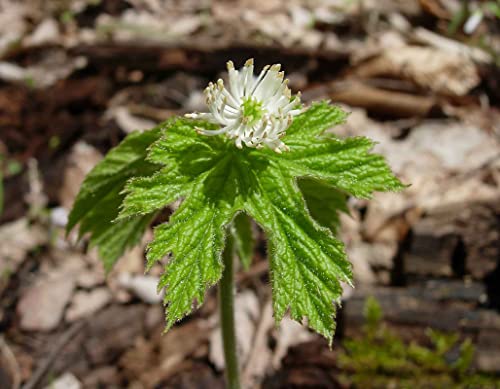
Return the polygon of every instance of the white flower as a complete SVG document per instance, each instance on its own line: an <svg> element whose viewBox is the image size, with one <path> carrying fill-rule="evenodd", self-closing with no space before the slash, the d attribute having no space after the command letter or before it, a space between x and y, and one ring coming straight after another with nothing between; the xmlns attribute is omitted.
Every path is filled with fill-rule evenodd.
<svg viewBox="0 0 500 389"><path fill-rule="evenodd" d="M300 95L292 97L291 92L287 85L288 81L280 70L279 64L264 67L259 76L255 77L253 73L254 69L253 60L249 59L240 71L236 70L231 60L227 64L229 76L229 89L224 86L223 80L219 79L216 84L210 83L204 92L210 113L193 113L185 116L196 119L202 119L221 125L221 129L215 130L197 129L200 134L207 135L213 135L224 134L231 139L235 139L235 144L239 149L244 145L258 148L266 146L279 153L290 149L280 140L292 122L294 116L300 113Z"/></svg>

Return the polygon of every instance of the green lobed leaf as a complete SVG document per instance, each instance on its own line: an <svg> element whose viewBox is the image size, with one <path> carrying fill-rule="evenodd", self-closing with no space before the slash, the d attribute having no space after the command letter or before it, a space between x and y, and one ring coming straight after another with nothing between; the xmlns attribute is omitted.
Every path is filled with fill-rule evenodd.
<svg viewBox="0 0 500 389"><path fill-rule="evenodd" d="M85 179L71 211L67 228L68 232L80 222L79 236L90 233L90 246L98 246L100 257L108 271L126 249L132 247L138 243L145 229L153 217L152 213L140 215L129 219L113 222L118 215L119 207L125 196L121 193L126 183L131 177L148 176L158 170L161 166L146 161L147 150L150 145L160 137L163 127L159 126L152 130L144 132L136 132L129 135L116 147L110 151L104 159L94 167Z"/></svg>
<svg viewBox="0 0 500 389"><path fill-rule="evenodd" d="M119 192L121 188L117 187L114 191L103 197L96 205L81 221L79 230L80 236L90 232L90 236L89 247L98 247L98 252L106 271L110 271L117 260L122 256L126 249L132 247L141 240L142 235L154 216L152 213L135 217L125 220L114 221L117 216L117 211L123 199Z"/></svg>
<svg viewBox="0 0 500 389"><path fill-rule="evenodd" d="M361 198L370 198L374 191L397 191L405 187L392 173L385 160L381 155L371 153L374 143L367 138L358 137L344 139L328 138L313 140L296 140L289 142L290 152L285 154L280 158L281 164L289 170L294 176L315 178L351 195ZM276 155L271 158L277 159Z"/></svg>
<svg viewBox="0 0 500 389"><path fill-rule="evenodd" d="M154 239L149 246L147 255L149 266L171 252L173 256L168 263L159 284L159 288L166 287L165 300L167 307L166 315L167 323L167 329L192 310L194 300L199 304L203 303L206 288L216 283L220 278L222 273L221 252L223 248L225 233L224 229L229 217L228 213L215 207L206 207L204 203L205 199L201 187L196 186L190 195L172 217L168 224L163 224L154 229Z"/></svg>
<svg viewBox="0 0 500 389"><path fill-rule="evenodd" d="M363 138L350 138L343 140L320 136L326 129L344 120L346 115L340 108L319 102L296 118L284 140L291 150L280 155L266 149L236 149L233 142L223 137L198 136L196 127L215 128L209 123L184 119L175 120L163 125L164 133L150 148L146 160L143 153L141 162L156 167L148 174L141 174L139 178L119 180L121 185L113 185L104 193L120 193L124 196L117 223L127 222L148 216L179 198L184 200L167 222L156 227L153 240L147 248L148 267L168 257L159 288L166 288L165 303L168 328L191 311L195 303L202 304L207 288L219 280L222 273L221 254L228 229L236 236L236 245L243 264L249 266L252 253L250 216L264 229L269 241L274 311L278 322L288 310L293 319L301 321L307 318L308 325L331 341L335 326L335 304L339 302L342 290L340 282L350 282L352 276L342 243L331 234L338 224L337 211L346 211L345 202L347 193L368 198L374 190L392 190L402 188L401 183L393 176L382 157L369 153L373 143ZM119 201L114 194L110 194L109 203L104 204L118 213ZM111 182L115 175L101 175ZM97 210L88 214L97 220ZM97 236L107 236L94 227Z"/></svg>
<svg viewBox="0 0 500 389"><path fill-rule="evenodd" d="M293 177L287 169L273 161L255 177L254 192L245 205L248 212L263 228L269 239L274 312L276 320L280 321L288 309L292 318L300 322L307 317L309 326L331 341L335 327L335 303L339 303L342 289L339 281L349 282L352 278L350 264L346 259L343 244L335 238L328 229L320 227L308 214L302 197Z"/></svg>
<svg viewBox="0 0 500 389"><path fill-rule="evenodd" d="M346 194L323 182L315 179L307 178L298 179L298 185L303 195L310 214L321 226L328 228L335 234L340 226L339 212L349 213L347 205L347 198Z"/></svg>
<svg viewBox="0 0 500 389"><path fill-rule="evenodd" d="M301 141L314 139L323 134L328 129L344 122L348 116L347 112L343 110L338 106L331 105L326 101L314 102L307 110L307 113L297 116L287 130L286 135L283 140L287 145L291 142L298 140Z"/></svg>
<svg viewBox="0 0 500 389"><path fill-rule="evenodd" d="M123 204L123 213L141 213L168 205L172 200L178 183L182 183L182 190L178 190L177 197L185 196L184 201L168 222L155 228L154 239L149 245L147 255L149 267L169 254L173 254L166 267L158 287L166 287L165 299L168 328L192 310L194 300L200 305L203 301L206 288L214 284L220 279L222 272L221 254L224 244L226 229L241 203L239 199L237 172L232 168L234 153L229 151L229 144L219 137L215 138L200 137L195 133L196 122L185 120L179 120L169 126L165 136L151 147L149 159L167 164L161 172L175 172L170 181L161 179L142 180L140 188L133 181L126 187L127 197ZM137 196L148 196L148 184L152 194L153 201L142 202ZM167 192L162 205L154 193Z"/></svg>
<svg viewBox="0 0 500 389"><path fill-rule="evenodd" d="M278 157L272 153L267 152L271 158L279 158L294 176L315 178L338 189L343 192L361 198L370 198L372 193L376 191L398 191L406 187L396 178L382 156L370 152L375 143L366 137L354 137L343 139L338 139L331 136L322 136L326 130L345 121L347 115L340 107L331 105L326 101L314 103L305 113L298 116L292 124L283 140L291 150Z"/></svg>
<svg viewBox="0 0 500 389"><path fill-rule="evenodd" d="M126 196L120 206L121 210L118 216L118 220L126 219L132 216L138 216L148 214L164 207L178 198L185 195L190 190L190 181L185 176L181 175L174 169L167 169L163 168L152 176L131 178L127 183L123 191Z"/></svg>

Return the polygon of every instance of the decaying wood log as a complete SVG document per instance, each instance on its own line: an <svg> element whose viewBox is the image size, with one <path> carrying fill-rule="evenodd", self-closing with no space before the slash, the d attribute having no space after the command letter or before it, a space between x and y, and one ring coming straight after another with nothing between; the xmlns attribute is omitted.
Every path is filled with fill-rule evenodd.
<svg viewBox="0 0 500 389"><path fill-rule="evenodd" d="M364 322L363 313L364 302L367 296L374 296L380 304L384 313L384 318L391 324L397 328L415 327L424 330L429 327L445 331L463 331L479 333L481 329L491 329L500 332L500 317L492 310L476 308L485 292L484 286L479 283L469 283L459 280L434 280L418 285L402 288L375 287L356 290L351 298L345 302L343 310L343 319L344 327L348 333L356 333L360 325Z"/></svg>
<svg viewBox="0 0 500 389"><path fill-rule="evenodd" d="M500 259L500 210L497 203L480 203L466 204L460 203L453 206L438 208L429 213L413 226L413 239L408 252L405 256L405 271L410 274L442 276L463 276L469 274L475 279L482 280L495 269Z"/></svg>

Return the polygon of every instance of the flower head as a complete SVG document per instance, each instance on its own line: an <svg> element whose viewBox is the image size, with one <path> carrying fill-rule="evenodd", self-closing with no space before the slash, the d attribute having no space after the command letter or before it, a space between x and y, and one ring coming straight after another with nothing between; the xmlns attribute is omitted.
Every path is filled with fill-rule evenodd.
<svg viewBox="0 0 500 389"><path fill-rule="evenodd" d="M291 92L287 85L288 81L280 70L279 64L265 66L258 77L253 76L254 68L253 60L249 58L241 70L235 70L234 65L230 60L227 64L229 76L229 88L225 87L223 80L219 79L215 84L211 82L205 90L206 100L210 113L193 113L185 116L196 119L203 119L213 123L220 124L221 128L217 130L198 129L199 134L212 135L224 134L231 139L235 139L235 145L239 148L245 146L258 148L266 146L279 153L289 149L281 140L292 121L294 116L301 112L300 105L300 94L292 97Z"/></svg>

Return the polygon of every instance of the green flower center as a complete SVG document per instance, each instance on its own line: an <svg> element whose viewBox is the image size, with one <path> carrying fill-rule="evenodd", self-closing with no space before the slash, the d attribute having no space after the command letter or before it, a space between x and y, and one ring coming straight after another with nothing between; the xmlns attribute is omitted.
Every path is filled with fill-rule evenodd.
<svg viewBox="0 0 500 389"><path fill-rule="evenodd" d="M241 104L243 119L244 122L250 125L254 124L262 118L265 112L265 111L262 107L262 102L259 101L248 96Z"/></svg>

